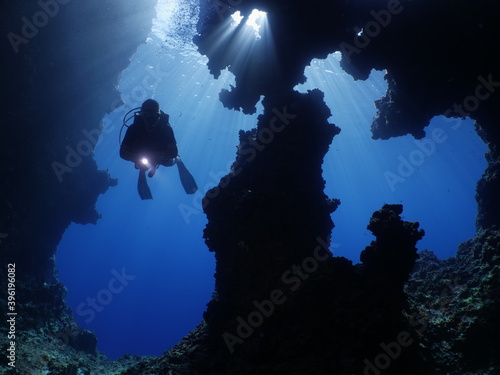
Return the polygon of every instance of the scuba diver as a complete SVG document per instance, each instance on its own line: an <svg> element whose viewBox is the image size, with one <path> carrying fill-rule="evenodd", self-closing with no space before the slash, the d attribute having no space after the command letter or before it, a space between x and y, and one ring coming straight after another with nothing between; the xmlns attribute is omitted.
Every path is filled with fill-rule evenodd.
<svg viewBox="0 0 500 375"><path fill-rule="evenodd" d="M135 162L135 168L139 170L138 189L139 194L142 200L153 198L146 179L146 171L150 170L148 174L150 178L154 176L158 167L161 165L169 167L177 164L181 182L187 194L194 194L198 188L193 176L191 175L178 155L178 150L174 134L169 122L169 116L160 110L159 103L152 99L147 99L140 108L136 108L130 111L125 115L122 130L124 125L128 128L123 141L120 146L120 157L125 160ZM131 117L127 119L127 114L137 110L141 110L133 113L134 123L128 127L126 123Z"/></svg>

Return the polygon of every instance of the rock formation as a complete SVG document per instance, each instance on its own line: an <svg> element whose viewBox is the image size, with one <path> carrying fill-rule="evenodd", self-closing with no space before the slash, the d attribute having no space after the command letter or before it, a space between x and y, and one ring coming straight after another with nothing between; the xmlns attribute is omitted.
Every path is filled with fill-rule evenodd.
<svg viewBox="0 0 500 375"><path fill-rule="evenodd" d="M161 358L149 358L133 366L137 359L127 358L104 369L91 364L100 357L92 334L73 327L73 320L64 302L64 288L54 274L54 252L69 222L95 223L99 216L94 207L97 197L115 183L104 171L98 171L91 154L100 130L99 120L116 105L115 80L138 44L144 40L153 15L153 1L125 7L110 1L87 1L84 5L60 0L51 2L3 3L1 12L4 62L2 100L4 104L1 145L0 226L2 264L16 263L19 305L24 312L18 328L27 332L20 340L49 348L52 354L40 353L28 363L52 373L115 373L126 367L122 374L465 374L498 374L499 328L497 297L499 288L500 165L498 119L500 75L495 53L498 6L486 1L313 1L308 2L256 0L222 2L202 0L197 43L215 77L227 66L236 76L236 86L219 97L227 107L251 113L262 95L264 110L254 130L240 133L240 143L232 171L205 195L204 206L209 222L203 236L217 260L216 289L201 325ZM372 215L369 227L377 239L360 254L362 263L355 265L330 253L331 213L340 202L324 195L321 162L339 128L327 122L330 113L318 89L299 95L292 88L304 81L303 68L314 58L323 58L335 51L342 51L342 68L357 79L366 79L371 69L386 69L387 94L375 103L379 111L372 124L373 137L383 139L408 134L421 138L430 119L438 114L453 118L472 117L479 134L488 145L488 167L477 187L477 236L461 245L456 257L441 261L425 250L418 261L414 244L424 235L416 223L402 221L400 205L386 205ZM244 65L229 52L237 39L228 39L214 49L214 34L237 9L247 18L254 7L267 13L267 31L263 29L262 41L273 33L274 52L260 43ZM144 16L136 25L126 24L128 11ZM106 66L94 66L91 56L105 56ZM6 268L1 268L1 289L6 290ZM58 336L70 345L56 346ZM58 350L65 355L55 359Z"/></svg>
<svg viewBox="0 0 500 375"><path fill-rule="evenodd" d="M117 182L104 171L99 171L91 154L101 132L101 121L104 115L114 110L121 102L116 87L119 75L127 66L138 45L145 40L155 14L153 1L124 5L110 1L90 1L84 2L49 1L3 2L0 10L2 68L1 72L2 134L0 138L0 172L3 177L0 186L0 214L1 252L0 285L2 292L2 313L6 304L8 264L15 263L16 310L21 312L16 319L18 374L29 374L40 371L50 362L52 371L63 368L77 370L80 357L96 355L96 338L93 333L77 328L72 314L65 302L66 288L59 282L54 268L56 247L70 223L96 223L100 216L95 209L96 198ZM5 355L8 347L6 325L1 324L2 365L7 365ZM130 13L136 14L137 23L130 23ZM56 359L57 350L66 354ZM45 354L36 355L45 346Z"/></svg>

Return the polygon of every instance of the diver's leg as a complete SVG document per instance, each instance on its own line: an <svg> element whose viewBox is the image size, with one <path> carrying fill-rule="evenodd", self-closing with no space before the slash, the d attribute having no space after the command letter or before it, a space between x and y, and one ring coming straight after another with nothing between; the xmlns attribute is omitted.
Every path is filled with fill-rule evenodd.
<svg viewBox="0 0 500 375"><path fill-rule="evenodd" d="M180 157L178 155L176 158L168 159L161 160L158 165L152 167L148 175L150 178L154 176L158 167L161 165L168 167L170 167L176 164L180 159Z"/></svg>
<svg viewBox="0 0 500 375"><path fill-rule="evenodd" d="M153 199L149 186L148 186L145 174L146 171L144 169L140 169L139 171L138 186L137 184L139 196L142 200Z"/></svg>
<svg viewBox="0 0 500 375"><path fill-rule="evenodd" d="M169 159L165 159L160 162L160 165L167 166L165 167L170 167L176 164L180 159L180 157L178 156L175 158Z"/></svg>
<svg viewBox="0 0 500 375"><path fill-rule="evenodd" d="M157 166L152 166L148 174L148 177L152 178L155 174L157 169Z"/></svg>
<svg viewBox="0 0 500 375"><path fill-rule="evenodd" d="M193 177L184 164L180 157L175 158L178 168L179 176L183 187L187 194L194 194L198 189L198 187Z"/></svg>

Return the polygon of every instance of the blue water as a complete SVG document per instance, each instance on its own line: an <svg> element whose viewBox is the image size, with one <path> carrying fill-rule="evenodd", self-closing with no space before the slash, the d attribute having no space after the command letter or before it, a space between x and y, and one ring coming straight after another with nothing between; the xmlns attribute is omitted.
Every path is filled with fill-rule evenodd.
<svg viewBox="0 0 500 375"><path fill-rule="evenodd" d="M234 83L233 77L225 71L218 81L209 76L205 58L197 54L192 46L184 45L162 48L154 34L147 44L140 47L120 80L119 87L125 104L103 119L104 132L94 154L99 166L120 182L97 200L97 210L103 215L97 225L72 225L65 234L56 254L60 280L68 287L67 301L80 325L95 332L98 338L98 349L113 360L125 354L160 355L197 325L214 289L214 255L209 252L202 239L206 219L201 209L201 198L228 170L235 156L238 130L254 128L261 106L253 117L224 109L218 100L219 91ZM323 165L327 196L341 199L342 205L331 215L336 226L332 234L332 251L358 263L360 251L374 238L366 229L371 214L385 203L404 203L404 220L419 221L426 235L417 248L434 250L440 258L452 256L461 242L473 236L476 211L475 186L486 166L484 158L486 147L475 133L471 121L435 118L427 129L428 135L425 149L408 136L381 142L370 139L369 127L375 112L373 101L382 96L386 88L382 72L373 72L368 80L355 82L339 68L338 56L334 54L325 60L314 60L306 70L309 82L296 88L301 91L317 87L325 93L325 100L332 112L331 121L343 129L331 146ZM159 101L163 110L168 113L176 136L180 155L198 183L199 193L189 197L182 189L176 168L161 167L149 184L154 197L153 201L141 201L137 193L137 172L131 164L119 158L118 136L123 115L150 96Z"/></svg>

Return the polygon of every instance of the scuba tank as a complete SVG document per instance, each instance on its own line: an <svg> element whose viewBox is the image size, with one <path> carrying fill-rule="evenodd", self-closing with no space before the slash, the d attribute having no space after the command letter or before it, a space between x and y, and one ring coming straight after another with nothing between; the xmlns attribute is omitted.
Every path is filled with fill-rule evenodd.
<svg viewBox="0 0 500 375"><path fill-rule="evenodd" d="M122 134L124 127L128 128L131 126L127 123L132 119L133 119L135 120L136 116L142 115L141 114L141 107L137 107L128 111L124 116L123 119L122 126L119 133L119 144L121 147L122 139ZM162 117L166 118L165 123L166 125L171 126L169 123L169 115L165 113L162 111L160 111L160 115L159 119L161 120Z"/></svg>
<svg viewBox="0 0 500 375"><path fill-rule="evenodd" d="M125 126L127 128L131 125L127 124L131 119L135 119L135 117L141 113L140 111L141 107L137 107L137 108L132 109L125 114L123 118L122 126L119 133L119 144L121 147L122 139L122 132Z"/></svg>

